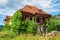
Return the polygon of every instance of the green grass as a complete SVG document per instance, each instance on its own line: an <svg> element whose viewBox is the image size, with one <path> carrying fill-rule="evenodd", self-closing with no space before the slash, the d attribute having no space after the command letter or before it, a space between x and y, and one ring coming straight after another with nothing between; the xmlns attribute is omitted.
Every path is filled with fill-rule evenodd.
<svg viewBox="0 0 60 40"><path fill-rule="evenodd" d="M25 35L27 34L22 34L18 36L17 36L10 34L6 34L2 33L1 35L0 33L0 40L60 40L60 36L49 37L45 37L37 34L37 35L34 36L30 34Z"/></svg>

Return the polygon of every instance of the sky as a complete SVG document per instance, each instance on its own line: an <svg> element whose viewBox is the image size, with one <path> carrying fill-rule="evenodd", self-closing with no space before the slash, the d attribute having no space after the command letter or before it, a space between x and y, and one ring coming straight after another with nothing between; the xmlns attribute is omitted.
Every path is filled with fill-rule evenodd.
<svg viewBox="0 0 60 40"><path fill-rule="evenodd" d="M26 5L29 4L27 5L32 5L37 7L38 8L43 10L52 15L55 15L60 14L60 0L0 0L0 25L4 24L4 20L6 16L7 15L11 16L18 10L22 8Z"/></svg>

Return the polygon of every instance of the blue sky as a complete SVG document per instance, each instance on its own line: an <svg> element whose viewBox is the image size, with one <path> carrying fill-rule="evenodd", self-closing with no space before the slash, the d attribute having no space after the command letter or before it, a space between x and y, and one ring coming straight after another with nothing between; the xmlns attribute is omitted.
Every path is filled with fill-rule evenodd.
<svg viewBox="0 0 60 40"><path fill-rule="evenodd" d="M35 6L45 11L50 14L55 15L60 14L60 0L0 0L0 24L4 24L4 17L5 19L6 15L10 15L11 16L12 15L18 10L24 7L24 6L28 4L31 5Z"/></svg>

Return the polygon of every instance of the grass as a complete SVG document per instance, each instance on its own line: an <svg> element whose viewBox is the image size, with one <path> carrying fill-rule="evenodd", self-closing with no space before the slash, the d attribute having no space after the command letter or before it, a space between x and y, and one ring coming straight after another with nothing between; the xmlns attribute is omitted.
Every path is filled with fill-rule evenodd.
<svg viewBox="0 0 60 40"><path fill-rule="evenodd" d="M9 33L10 34L5 34L5 32L0 32L1 33L0 36L0 40L60 40L60 36L49 37L43 36L37 34L34 36L31 34L29 34L25 35L27 34L22 34L18 36L13 35Z"/></svg>
<svg viewBox="0 0 60 40"><path fill-rule="evenodd" d="M60 40L60 37L55 37L57 36L53 37L46 37L38 35L33 36L31 35L26 35L28 36L19 35L21 36L16 38L19 40L19 39L24 40Z"/></svg>

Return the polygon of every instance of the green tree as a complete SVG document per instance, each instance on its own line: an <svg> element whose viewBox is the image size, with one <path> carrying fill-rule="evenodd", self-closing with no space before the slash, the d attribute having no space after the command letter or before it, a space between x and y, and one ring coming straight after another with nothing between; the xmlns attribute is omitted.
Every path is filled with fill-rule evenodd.
<svg viewBox="0 0 60 40"><path fill-rule="evenodd" d="M26 20L22 21L21 22L22 17L22 13L19 11L18 11L12 16L11 20L12 22L12 26L11 27L12 31L16 33L16 34L27 33L31 33L36 34L37 28L37 23L33 21L35 20L30 20L27 18Z"/></svg>
<svg viewBox="0 0 60 40"><path fill-rule="evenodd" d="M6 31L10 31L11 24L10 26L6 21L4 27L4 28Z"/></svg>
<svg viewBox="0 0 60 40"><path fill-rule="evenodd" d="M47 21L46 26L48 30L48 32L55 30L55 31L59 31L60 29L59 25L60 27L60 20L57 20L56 17L53 17L49 20L51 21Z"/></svg>
<svg viewBox="0 0 60 40"><path fill-rule="evenodd" d="M37 26L38 26L36 22L33 20L29 20L28 18L24 21L25 31L27 33L29 33L36 34L37 30Z"/></svg>
<svg viewBox="0 0 60 40"><path fill-rule="evenodd" d="M12 31L16 33L17 34L19 34L20 30L19 28L22 26L20 26L22 22L21 23L22 13L19 11L18 11L12 16L11 21L12 19L12 28L11 26Z"/></svg>

